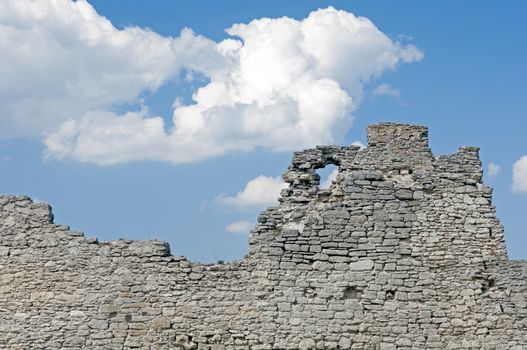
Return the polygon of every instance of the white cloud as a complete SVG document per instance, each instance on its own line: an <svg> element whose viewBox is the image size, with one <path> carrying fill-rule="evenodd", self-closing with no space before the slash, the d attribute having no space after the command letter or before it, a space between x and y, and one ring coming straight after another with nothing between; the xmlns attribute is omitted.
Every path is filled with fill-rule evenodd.
<svg viewBox="0 0 527 350"><path fill-rule="evenodd" d="M352 143L351 145L360 147L360 149L365 149L366 147L361 141L357 140L353 142Z"/></svg>
<svg viewBox="0 0 527 350"><path fill-rule="evenodd" d="M40 136L43 131L50 131L69 118L79 118L87 112L100 110L107 111L116 105L124 103L137 103L139 94L147 90L153 91L170 79L174 79L182 68L193 69L212 74L217 67L224 69L227 65L224 56L219 53L215 42L195 34L186 28L178 38L164 37L149 30L132 26L118 31L105 17L99 16L87 1L53 0L8 0L0 2L0 92L0 138Z"/></svg>
<svg viewBox="0 0 527 350"><path fill-rule="evenodd" d="M513 168L513 183L512 185L513 191L527 193L527 155L524 155L518 160L514 163Z"/></svg>
<svg viewBox="0 0 527 350"><path fill-rule="evenodd" d="M400 97L400 90L394 88L388 84L384 83L379 85L373 89L373 95L376 96L385 96L396 97Z"/></svg>
<svg viewBox="0 0 527 350"><path fill-rule="evenodd" d="M333 181L335 181L338 174L338 168L335 168L327 177L327 178L322 181L319 187L322 189L326 189L330 187Z"/></svg>
<svg viewBox="0 0 527 350"><path fill-rule="evenodd" d="M248 234L251 229L253 224L250 222L245 220L241 220L232 223L226 226L225 229L228 232L233 233Z"/></svg>
<svg viewBox="0 0 527 350"><path fill-rule="evenodd" d="M262 208L272 206L278 204L278 198L282 189L289 186L278 177L269 177L261 175L249 181L248 181L243 190L232 196L221 195L216 198L216 202L221 205L235 207L240 209L255 208Z"/></svg>
<svg viewBox="0 0 527 350"><path fill-rule="evenodd" d="M489 163L487 173L490 178L495 177L501 170L501 166L493 163Z"/></svg>
<svg viewBox="0 0 527 350"><path fill-rule="evenodd" d="M352 114L361 102L364 84L401 64L422 60L423 53L414 46L402 44L387 37L369 20L331 7L315 11L302 21L286 17L256 19L247 24L235 24L226 32L233 37L218 43L185 30L176 38L162 36L149 30L133 27L118 30L85 1L53 0L7 0L0 3L0 138L45 135L48 157L104 164L111 164L137 160L160 160L178 163L194 161L230 152L247 151L260 147L281 151L339 142L353 122ZM187 70L186 81L190 84L195 74L203 75L210 82L194 91L192 104L184 104L174 95L173 125L165 125L160 117L150 115L146 106L141 111L116 114L111 112L124 103L140 104L139 94L147 90L154 91L167 81L177 78L182 69Z"/></svg>

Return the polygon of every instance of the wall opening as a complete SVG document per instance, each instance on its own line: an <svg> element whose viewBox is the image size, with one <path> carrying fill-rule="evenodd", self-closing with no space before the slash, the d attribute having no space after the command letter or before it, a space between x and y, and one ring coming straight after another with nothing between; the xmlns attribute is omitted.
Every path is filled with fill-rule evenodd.
<svg viewBox="0 0 527 350"><path fill-rule="evenodd" d="M317 173L320 177L320 181L319 186L320 189L328 189L335 180L338 173L338 166L337 166L333 164L328 164L323 168L317 169Z"/></svg>
<svg viewBox="0 0 527 350"><path fill-rule="evenodd" d="M354 286L348 286L344 291L343 295L344 299L359 299L360 297L361 291Z"/></svg>

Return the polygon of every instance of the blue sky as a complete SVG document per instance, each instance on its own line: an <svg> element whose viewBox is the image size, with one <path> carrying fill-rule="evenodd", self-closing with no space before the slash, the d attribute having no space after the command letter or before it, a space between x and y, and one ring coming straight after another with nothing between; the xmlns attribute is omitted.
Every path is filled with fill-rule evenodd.
<svg viewBox="0 0 527 350"><path fill-rule="evenodd" d="M6 194L24 194L53 205L56 223L65 223L101 240L124 238L168 240L174 253L205 262L240 259L247 250L247 228L281 185L278 177L287 168L292 150L331 140L339 144L365 143L365 126L382 120L428 125L431 143L434 154L447 154L464 145L480 146L486 183L494 187L494 203L504 227L511 258L527 258L527 226L522 219L527 205L527 124L527 91L525 87L527 47L524 2L481 1L475 2L443 1L270 1L255 3L236 1L202 1L184 2L93 0L81 6L65 0L41 1L36 4L25 1L6 1L0 7L0 71L3 77L0 87L0 192ZM272 18L271 25L262 20L224 32L238 22L247 24L265 17ZM297 138L285 137L279 130L300 130ZM296 111L305 128L299 129L295 120L286 119ZM363 24L364 43L351 28ZM236 124L251 114L249 128L242 129ZM230 94L231 107L222 106L222 94ZM302 46L296 46L302 36L312 38ZM314 103L302 113L302 100ZM198 102L191 97L200 87L202 92ZM294 83L305 78L305 91ZM371 20L365 24L350 14ZM191 28L193 33L180 34L183 28ZM190 130L196 135L181 141ZM203 125L194 122L205 115ZM390 60L372 60L382 55Z"/></svg>

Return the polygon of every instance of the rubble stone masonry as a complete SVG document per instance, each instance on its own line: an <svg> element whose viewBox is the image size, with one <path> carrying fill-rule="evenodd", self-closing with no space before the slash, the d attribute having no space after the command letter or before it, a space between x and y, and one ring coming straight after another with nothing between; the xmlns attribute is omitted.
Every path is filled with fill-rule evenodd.
<svg viewBox="0 0 527 350"><path fill-rule="evenodd" d="M492 189L482 184L482 171L476 147L463 147L453 155L434 156L429 149L427 127L385 123L368 127L368 148L323 146L294 153L292 162L283 177L290 187L281 192L280 205L262 212L251 234L249 252L242 260L225 264L203 265L172 254L164 241L137 241L125 240L102 242L54 223L50 206L22 196L0 196L0 349L206 349L211 350L250 349L254 350L365 349L377 350L414 349L527 349L527 261L510 261L507 256L502 227L491 203ZM319 189L318 169L337 164L340 173L329 189Z"/></svg>

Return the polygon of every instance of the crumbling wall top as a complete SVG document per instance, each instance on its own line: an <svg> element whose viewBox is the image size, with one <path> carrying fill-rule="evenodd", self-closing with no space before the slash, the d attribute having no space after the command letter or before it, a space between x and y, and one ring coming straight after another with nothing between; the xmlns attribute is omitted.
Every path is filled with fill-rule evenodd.
<svg viewBox="0 0 527 350"><path fill-rule="evenodd" d="M424 126L392 123L385 122L368 126L367 132L368 142L368 147L410 148L411 147L428 148L428 128Z"/></svg>
<svg viewBox="0 0 527 350"><path fill-rule="evenodd" d="M267 209L260 215L250 237L248 254L242 261L211 265L191 263L183 257L171 256L166 242L121 240L105 242L87 238L63 225L55 225L49 205L32 202L28 197L0 196L0 342L4 348L89 349L151 349L257 350L374 349L401 350L418 349L524 349L527 342L527 263L508 261L501 224L492 205L492 190L483 184L477 147L463 147L453 154L435 157L428 146L427 127L385 123L368 127L369 147L345 146L321 146L296 153L283 178L290 187L283 189L279 206ZM338 166L338 174L329 188L320 188L317 170L331 164Z"/></svg>

